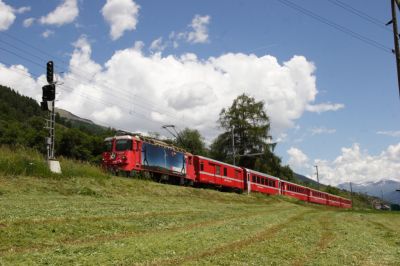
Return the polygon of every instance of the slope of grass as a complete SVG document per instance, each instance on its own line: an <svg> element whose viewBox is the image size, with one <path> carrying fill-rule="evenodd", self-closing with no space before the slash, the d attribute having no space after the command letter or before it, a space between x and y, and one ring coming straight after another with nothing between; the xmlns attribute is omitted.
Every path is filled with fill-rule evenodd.
<svg viewBox="0 0 400 266"><path fill-rule="evenodd" d="M50 178L62 178L81 177L104 178L109 178L110 176L101 171L98 167L89 163L79 162L62 158L58 158L62 165L62 175L54 174L50 172L46 162L43 157L38 151L21 146L12 147L6 146L0 146L0 174L6 176L18 176L22 175L27 176L32 176Z"/></svg>
<svg viewBox="0 0 400 266"><path fill-rule="evenodd" d="M303 203L295 200L256 194L248 195L166 185L144 180L110 177L95 167L66 160L62 160L63 176L55 176L48 173L40 155L28 150L21 155L7 155L3 148L0 153L0 264L8 265L23 264L122 264L169 265L184 264L263 265L267 264L280 265L400 265L400 215L392 213L346 211ZM34 166L28 169L26 165L33 162Z"/></svg>

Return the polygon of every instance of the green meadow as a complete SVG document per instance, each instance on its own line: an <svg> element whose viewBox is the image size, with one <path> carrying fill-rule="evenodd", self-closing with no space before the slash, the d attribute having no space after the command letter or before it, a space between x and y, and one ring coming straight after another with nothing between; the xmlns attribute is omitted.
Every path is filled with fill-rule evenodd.
<svg viewBox="0 0 400 266"><path fill-rule="evenodd" d="M276 265L400 265L400 213L363 210L343 210L305 203L279 196L275 197L256 194L240 194L162 184L142 179L116 177L105 174L97 167L84 163L61 159L63 175L54 175L49 172L41 155L31 150L22 148L0 148L0 265L64 265L68 264L97 265Z"/></svg>

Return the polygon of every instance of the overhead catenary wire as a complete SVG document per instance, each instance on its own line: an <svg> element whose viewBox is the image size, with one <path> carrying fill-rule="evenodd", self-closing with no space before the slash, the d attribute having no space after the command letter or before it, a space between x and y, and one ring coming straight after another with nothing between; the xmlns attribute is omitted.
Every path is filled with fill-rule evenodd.
<svg viewBox="0 0 400 266"><path fill-rule="evenodd" d="M73 92L91 102L97 104L102 104L106 106L114 106L118 107L121 111L125 111L124 114L127 114L133 117L136 117L142 119L155 125L158 127L160 123L155 121L150 117L138 112L133 112L127 107L122 106L115 103L115 101L111 102L105 101L104 99L91 95L84 93L85 92L74 91L74 88L71 87L65 84L61 84L56 87L65 91ZM31 72L28 73L28 75L25 71L18 69L8 69L8 70L27 77L31 78L35 78L37 79L40 75L36 74L36 75ZM107 126L111 127L115 127L108 124L103 121L99 122ZM7 64L4 60L0 63Z"/></svg>
<svg viewBox="0 0 400 266"><path fill-rule="evenodd" d="M59 60L57 64L59 69L63 72L68 73L66 72L74 71L74 75L82 80L75 79L70 76L67 78L75 80L80 83L84 80L90 82L94 81L87 77L92 74L81 68L75 66L71 66L61 58L57 56L54 56L14 36L8 33L0 32L2 34L38 52L51 58L55 58ZM136 94L136 98L139 98L141 102L145 103L150 106L153 106L152 109L159 113L163 113L170 117L174 117L175 119L180 120L181 119L173 116L175 115L164 108L160 108L157 104L152 102L144 97ZM105 90L117 90L120 92L124 93L127 97L131 97L131 92L122 88L114 86L106 81L103 81L104 84L97 84L97 86ZM5 43L14 49L21 51L25 54L27 54L40 60L47 61L47 59L42 58L23 49L17 47L3 40L2 42ZM37 63L32 60L18 54L7 49L3 49L10 53L38 66L41 67L41 64ZM59 66L63 65L67 67ZM134 103L137 104L137 102Z"/></svg>
<svg viewBox="0 0 400 266"><path fill-rule="evenodd" d="M372 39L362 35L352 30L338 24L319 15L288 0L275 0L282 4L303 14L320 22L329 26L350 36L363 42L384 52L390 53L391 54L392 53L392 49Z"/></svg>
<svg viewBox="0 0 400 266"><path fill-rule="evenodd" d="M326 0L337 6L365 20L391 33L392 33L392 30L385 25L387 23L375 18L364 12L360 10L355 8L348 4L339 0Z"/></svg>
<svg viewBox="0 0 400 266"><path fill-rule="evenodd" d="M153 104L147 105L143 104L137 101L133 101L131 98L129 101L129 98L132 94L128 91L127 90L117 89L114 87L113 88L100 84L96 84L96 87L98 87L102 89L105 93L109 93L111 89L118 93L111 95L114 97L119 94L124 94L121 96L127 96L120 98L124 101L126 101L130 103L133 103L143 109L147 109L150 111L156 112L162 114L163 114L177 121L181 121L182 119L177 117L168 111L164 110L160 110L160 108L150 107ZM14 52L9 49L0 46L0 50L2 50L13 55L30 63L40 68L42 68L42 64L41 64L18 53ZM82 83L82 81L77 79L70 76L65 76L64 80L71 80L75 81L79 83ZM22 49L20 49L20 50L29 55L32 55ZM89 83L91 81L90 80L86 78ZM144 97L139 97L135 96L138 98L142 98ZM37 57L37 58L41 59L42 58Z"/></svg>

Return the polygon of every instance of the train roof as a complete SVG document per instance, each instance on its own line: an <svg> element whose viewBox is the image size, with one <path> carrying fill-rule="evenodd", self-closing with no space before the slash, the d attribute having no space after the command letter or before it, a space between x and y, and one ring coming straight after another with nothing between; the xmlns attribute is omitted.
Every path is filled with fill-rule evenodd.
<svg viewBox="0 0 400 266"><path fill-rule="evenodd" d="M340 196L331 194L327 192L312 188L309 188L310 190L315 191L326 194L327 195L340 198L342 199L351 200Z"/></svg>
<svg viewBox="0 0 400 266"><path fill-rule="evenodd" d="M186 150L176 146L154 138L146 136L144 136L138 133L120 132L119 132L114 136L105 138L104 141L109 141L113 139L133 139L138 140L158 146L177 151L190 154L190 153L186 151Z"/></svg>
<svg viewBox="0 0 400 266"><path fill-rule="evenodd" d="M238 166L236 166L226 163L216 160L206 157L201 156L199 155L195 155L195 156L204 160L212 161L212 162L220 164L231 167L235 168L239 170L242 170L242 168Z"/></svg>
<svg viewBox="0 0 400 266"><path fill-rule="evenodd" d="M246 171L252 173L263 176L270 178L276 179L277 180L281 180L280 178L270 175L268 175L268 174L257 171L251 169L245 168Z"/></svg>

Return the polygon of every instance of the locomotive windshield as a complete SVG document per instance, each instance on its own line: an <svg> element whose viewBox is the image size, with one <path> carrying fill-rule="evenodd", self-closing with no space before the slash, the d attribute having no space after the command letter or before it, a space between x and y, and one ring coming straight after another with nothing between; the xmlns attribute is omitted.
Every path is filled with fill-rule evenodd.
<svg viewBox="0 0 400 266"><path fill-rule="evenodd" d="M132 150L132 140L128 139L120 139L116 141L116 151L119 151Z"/></svg>
<svg viewBox="0 0 400 266"><path fill-rule="evenodd" d="M111 152L112 150L112 141L110 140L106 141L104 141L103 151L106 152Z"/></svg>

